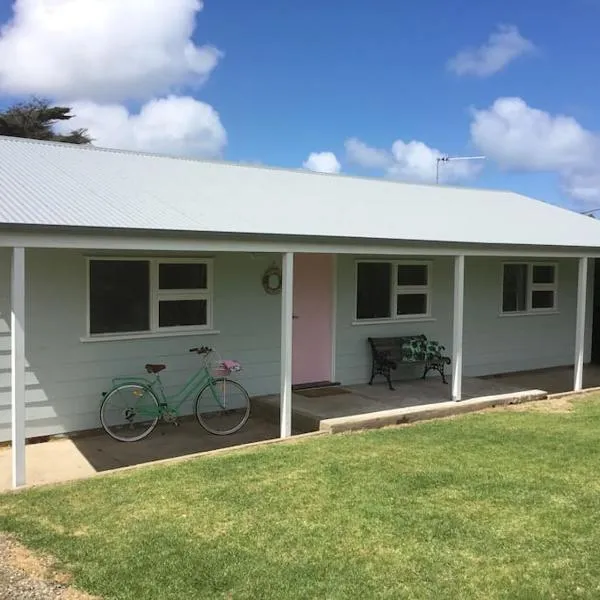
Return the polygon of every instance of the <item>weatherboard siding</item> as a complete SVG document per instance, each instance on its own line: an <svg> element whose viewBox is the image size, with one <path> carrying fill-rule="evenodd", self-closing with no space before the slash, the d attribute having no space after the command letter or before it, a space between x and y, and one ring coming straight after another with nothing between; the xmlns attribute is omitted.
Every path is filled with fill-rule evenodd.
<svg viewBox="0 0 600 600"><path fill-rule="evenodd" d="M558 313L518 316L500 316L501 274L503 260L472 258L466 261L465 321L463 347L465 355L464 366L466 375L477 375L526 370L573 364L575 351L576 309L577 295L578 261L573 259L555 261L558 265ZM589 362L591 353L592 299L592 268L589 269L585 360Z"/></svg>
<svg viewBox="0 0 600 600"><path fill-rule="evenodd" d="M463 359L464 375L473 376L550 367L572 364L574 359L577 273L577 259L567 259L556 261L558 265L558 313L544 315L500 316L502 258L467 258L465 264L465 285ZM369 380L371 363L367 337L411 335L422 333L444 344L451 355L452 348L453 288L453 259L445 257L432 259L432 320L373 324L353 324L355 307L355 262L358 257L340 256L337 262L337 309L336 322L337 336L336 379L346 384L364 383ZM585 361L589 361L591 345L592 270L590 266L590 280L588 300ZM414 376L415 367L403 367L394 374L398 378Z"/></svg>
<svg viewBox="0 0 600 600"><path fill-rule="evenodd" d="M80 341L86 330L86 262L84 253L70 250L26 250L26 412L28 437L99 427L98 412L102 393L115 375L142 374L145 362L164 362L169 365L162 378L169 388L182 383L195 367L197 357L188 353L188 347L205 344L216 346L224 357L239 359L245 367L239 378L252 394L277 393L280 383L280 296L265 294L261 285L262 275L276 256L224 253L214 255L214 325L218 334L85 343ZM572 364L574 355L577 260L559 260L559 313L550 315L499 317L502 259L467 258L465 284L464 375L478 375ZM435 258L432 262L432 320L421 322L353 325L355 256L339 256L337 260L336 353L336 378L345 384L364 383L369 377L370 359L366 340L368 336L397 335L423 333L445 344L451 353L452 342L453 258ZM10 250L0 249L0 441L10 439ZM590 357L591 335L591 285L589 285L586 360ZM590 265L590 284L593 270Z"/></svg>
<svg viewBox="0 0 600 600"><path fill-rule="evenodd" d="M188 353L190 346L215 345L223 357L239 359L245 369L237 376L251 394L262 394L278 389L280 352L280 297L267 295L261 285L262 274L274 257L233 254L214 255L214 327L221 333L214 335L199 335L85 343L80 341L86 330L86 262L84 253L55 250L26 250L26 412L28 437L52 434L98 427L101 392L109 388L111 376L127 374L142 374L145 362L165 362L169 367L162 375L164 383L170 388L183 382L197 364L198 356ZM0 441L10 439L10 250L0 250Z"/></svg>

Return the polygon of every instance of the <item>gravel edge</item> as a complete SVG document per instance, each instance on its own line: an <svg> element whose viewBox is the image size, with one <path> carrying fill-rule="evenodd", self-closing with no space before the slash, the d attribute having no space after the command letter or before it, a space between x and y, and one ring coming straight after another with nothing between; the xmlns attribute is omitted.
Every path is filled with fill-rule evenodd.
<svg viewBox="0 0 600 600"><path fill-rule="evenodd" d="M48 578L51 571L51 562L42 558L35 556L9 535L0 532L0 600L59 600L92 598L89 596L79 592L62 583ZM27 555L27 562L35 562L36 569L19 568L15 557L21 554ZM46 577L42 576L45 572Z"/></svg>

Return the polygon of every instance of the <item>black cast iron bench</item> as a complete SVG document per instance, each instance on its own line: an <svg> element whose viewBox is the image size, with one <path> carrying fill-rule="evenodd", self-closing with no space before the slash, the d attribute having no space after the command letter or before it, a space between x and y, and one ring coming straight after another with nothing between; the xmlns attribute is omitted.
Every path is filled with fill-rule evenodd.
<svg viewBox="0 0 600 600"><path fill-rule="evenodd" d="M372 356L372 370L369 385L371 385L376 375L383 375L387 380L390 390L394 390L391 380L391 371L396 369L400 365L411 365L422 364L424 368L422 379L424 379L430 371L434 370L440 373L443 383L447 383L445 375L445 365L451 364L451 359L444 355L445 347L437 342L428 340L423 334L410 336L373 338L369 336L368 341Z"/></svg>

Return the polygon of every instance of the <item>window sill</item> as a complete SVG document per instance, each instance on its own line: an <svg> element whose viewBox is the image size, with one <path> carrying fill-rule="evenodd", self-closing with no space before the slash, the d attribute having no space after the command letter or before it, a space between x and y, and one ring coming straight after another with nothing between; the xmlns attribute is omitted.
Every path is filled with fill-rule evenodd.
<svg viewBox="0 0 600 600"><path fill-rule="evenodd" d="M414 316L416 317L411 317L392 319L374 319L354 320L352 323L353 326L382 325L387 324L399 324L403 323L426 322L432 322L436 321L436 318L429 316Z"/></svg>
<svg viewBox="0 0 600 600"><path fill-rule="evenodd" d="M501 312L498 316L501 318L526 317L539 316L544 316L555 315L559 314L559 309L554 309L552 310L541 310L537 311L517 312L509 312L505 313Z"/></svg>
<svg viewBox="0 0 600 600"><path fill-rule="evenodd" d="M220 331L211 329L197 329L193 330L187 330L147 332L133 333L115 334L84 336L80 338L80 342L86 343L114 341L122 341L171 337L178 337L204 335L215 335L220 333Z"/></svg>

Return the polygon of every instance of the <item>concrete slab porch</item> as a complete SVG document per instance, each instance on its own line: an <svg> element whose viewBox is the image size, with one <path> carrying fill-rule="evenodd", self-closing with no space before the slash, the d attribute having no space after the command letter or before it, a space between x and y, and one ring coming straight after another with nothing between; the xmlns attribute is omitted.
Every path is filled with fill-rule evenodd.
<svg viewBox="0 0 600 600"><path fill-rule="evenodd" d="M392 392L383 384L340 387L337 394L318 397L308 397L299 393L293 394L293 434L319 430L330 433L405 423L474 411L498 405L543 399L550 393L559 393L571 389L573 369L565 368L481 378L463 378L464 400L458 403L448 401L450 387L435 378L396 383L396 390ZM252 417L241 431L231 436L219 437L208 434L192 421L183 421L180 427L162 424L146 439L130 445L116 442L103 433L54 440L28 445L26 450L27 482L34 485L88 477L100 472L235 446L279 438L279 396L252 399ZM0 449L0 491L10 489L11 451L7 446ZM587 365L584 375L585 388L600 387L600 367Z"/></svg>
<svg viewBox="0 0 600 600"><path fill-rule="evenodd" d="M481 379L488 382L494 381L516 386L522 389L525 389L534 387L545 390L550 394L554 394L568 392L573 390L574 372L574 367L559 367L557 368L550 368L531 371L526 371L482 377ZM584 366L583 379L583 389L600 387L600 365L593 364L589 364Z"/></svg>
<svg viewBox="0 0 600 600"><path fill-rule="evenodd" d="M293 428L305 431L318 430L322 421L409 407L419 407L449 402L450 385L445 385L437 377L424 380L395 382L395 391L390 391L385 383L377 383L371 386L365 384L350 386L341 386L338 394L316 397L309 397L297 392L292 395ZM522 386L501 380L485 381L477 378L463 378L463 399L524 391ZM253 399L253 412L276 422L279 418L279 395L274 395Z"/></svg>
<svg viewBox="0 0 600 600"><path fill-rule="evenodd" d="M67 438L56 438L41 443L27 444L26 449L26 473L28 485L38 485L88 477L100 472L177 457L278 438L280 427L276 424L253 416L239 432L228 436L215 436L208 433L192 420L183 420L179 427L162 423L146 438L138 442L124 443L112 439L105 432L100 432ZM11 447L2 447L0 451L0 492L11 488Z"/></svg>
<svg viewBox="0 0 600 600"><path fill-rule="evenodd" d="M339 387L339 394L312 397L308 397L299 392L293 394L292 407L294 428L303 431L311 431L323 429L322 424L326 420L347 418L385 411L428 406L427 410L433 406L448 403L452 384L445 385L436 377L431 377L426 380L399 381L394 383L395 391L390 391L385 383L378 382L370 386L366 384ZM533 390L538 394L553 394L573 390L573 367L561 367L534 371L520 372L484 377L463 377L463 402L473 399L519 394ZM275 422L279 421L279 395L274 395L253 399L253 409L255 414L259 414ZM600 387L600 365L586 365L584 372L584 388Z"/></svg>

